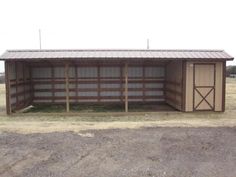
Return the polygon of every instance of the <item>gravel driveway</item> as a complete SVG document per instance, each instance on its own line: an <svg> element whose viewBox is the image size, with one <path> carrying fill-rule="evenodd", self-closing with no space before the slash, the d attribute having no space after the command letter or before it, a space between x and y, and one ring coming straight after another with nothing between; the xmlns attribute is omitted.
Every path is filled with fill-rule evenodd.
<svg viewBox="0 0 236 177"><path fill-rule="evenodd" d="M40 134L32 134L0 133L0 177L60 177L64 176L71 177L134 177L153 176L162 177L236 177L236 128L223 128L155 128L104 130L87 131L80 134L69 132L48 133Z"/></svg>

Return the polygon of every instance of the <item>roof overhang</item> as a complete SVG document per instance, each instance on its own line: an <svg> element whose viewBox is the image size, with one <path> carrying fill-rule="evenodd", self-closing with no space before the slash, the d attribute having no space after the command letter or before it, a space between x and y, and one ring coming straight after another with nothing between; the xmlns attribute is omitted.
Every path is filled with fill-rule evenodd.
<svg viewBox="0 0 236 177"><path fill-rule="evenodd" d="M50 60L54 61L71 60L112 60L156 60L160 61L179 60L205 60L203 61L216 60L233 60L234 58L222 50L126 50L94 50L88 49L86 50L7 50L1 57L0 55L0 60L12 60L23 61L21 60L27 61L41 61Z"/></svg>

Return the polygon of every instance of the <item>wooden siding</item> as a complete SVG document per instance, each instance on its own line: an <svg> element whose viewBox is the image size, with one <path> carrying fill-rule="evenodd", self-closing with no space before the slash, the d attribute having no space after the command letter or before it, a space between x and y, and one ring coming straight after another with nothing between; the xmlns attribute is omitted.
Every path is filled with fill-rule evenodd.
<svg viewBox="0 0 236 177"><path fill-rule="evenodd" d="M210 111L214 111L215 109L215 83L216 77L215 79L216 71L216 67L214 63L194 63L193 72L193 110L196 111L206 111L206 110Z"/></svg>
<svg viewBox="0 0 236 177"><path fill-rule="evenodd" d="M98 63L77 63L75 64L70 64L69 69L69 95L70 103L85 102L125 102L125 85L126 81L125 73L125 63L116 64L108 63L110 64ZM161 63L154 63L153 65L140 63L133 63L127 67L128 89L127 97L129 102L145 101L149 102L151 101L160 102L164 102L164 82L165 66ZM46 64L39 66L32 63L32 80L34 91L33 103L48 103L53 102L58 103L62 103L66 101L64 66L59 63L53 66L55 72L52 72L51 66Z"/></svg>
<svg viewBox="0 0 236 177"><path fill-rule="evenodd" d="M10 114L10 113L23 108L31 104L32 98L32 92L30 74L30 69L29 65L24 62L7 62L5 63L6 71L6 82L7 86L6 88L7 98L6 102L7 106L7 113Z"/></svg>
<svg viewBox="0 0 236 177"><path fill-rule="evenodd" d="M225 76L224 75L223 71L224 69L223 70L224 65L223 62L217 62L216 65L216 75L215 88L216 86L215 95L216 95L215 98L215 111L221 111L225 110L221 107L223 107L223 102L226 100L223 100L223 88L225 84L223 81Z"/></svg>
<svg viewBox="0 0 236 177"><path fill-rule="evenodd" d="M214 111L223 111L223 106L224 102L223 97L224 81L223 83L224 77L224 72L223 74L224 67L223 62L187 62L186 65L186 86L185 84L186 93L185 98L186 96L185 105L185 111L188 112L195 111L193 110L194 106L194 92L193 94L194 87L193 89L194 83L194 64L198 63L199 64L206 64L206 68L202 67L203 70L198 74L200 74L198 78L202 78L201 80L202 84L207 84L207 83L211 84L215 82L215 96L208 99L214 99L212 100L208 100L214 102ZM209 77L213 77L212 72L210 74L210 69L207 64L214 64L215 66L215 81L211 78ZM207 107L206 103L202 103L206 105L200 105L203 110ZM208 80L210 79L211 81Z"/></svg>
<svg viewBox="0 0 236 177"><path fill-rule="evenodd" d="M172 61L168 63L166 67L166 72L165 91L165 98L166 102L175 108L179 110L182 110L182 80L183 76L182 69L182 61Z"/></svg>

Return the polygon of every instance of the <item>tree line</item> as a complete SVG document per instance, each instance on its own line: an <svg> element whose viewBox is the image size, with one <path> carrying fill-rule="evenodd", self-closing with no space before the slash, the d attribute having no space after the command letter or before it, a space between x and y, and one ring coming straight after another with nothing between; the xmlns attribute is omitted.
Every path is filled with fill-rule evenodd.
<svg viewBox="0 0 236 177"><path fill-rule="evenodd" d="M235 75L236 78L236 66L227 66L226 71L226 76L229 77L233 75Z"/></svg>

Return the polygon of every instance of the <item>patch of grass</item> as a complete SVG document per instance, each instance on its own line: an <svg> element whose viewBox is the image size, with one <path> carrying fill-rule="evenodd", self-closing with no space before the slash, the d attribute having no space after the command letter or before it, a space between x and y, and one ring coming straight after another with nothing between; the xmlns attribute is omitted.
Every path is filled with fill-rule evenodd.
<svg viewBox="0 0 236 177"><path fill-rule="evenodd" d="M65 107L62 105L35 105L37 106L33 106L29 109L25 111L24 112L24 113L33 112L33 113L40 112L50 113L53 112L65 112Z"/></svg>
<svg viewBox="0 0 236 177"><path fill-rule="evenodd" d="M70 111L73 112L82 112L86 113L95 112L123 112L124 110L124 106L120 104L108 104L104 105L90 104L77 104L75 105L71 105L70 107ZM63 105L43 105L37 104L39 105L35 105L28 109L29 110L24 111L24 113L35 113L39 112L46 113L55 113L60 112L58 113L65 112L65 106Z"/></svg>
<svg viewBox="0 0 236 177"><path fill-rule="evenodd" d="M124 106L120 104L107 104L103 105L93 104L75 104L77 105L72 105L71 107L71 111L80 112L123 112L124 110Z"/></svg>
<svg viewBox="0 0 236 177"><path fill-rule="evenodd" d="M124 104L117 103L107 104L97 104L80 103L76 104L70 105L70 111L73 112L92 113L100 113L105 112L103 113L112 112L124 112L125 106L124 108ZM155 111L169 111L173 110L171 107L165 104L149 103L130 103L129 106L129 111L132 112L136 112ZM65 105L36 105L31 108L23 112L26 113L35 113L39 112L46 113L56 113L65 112Z"/></svg>

